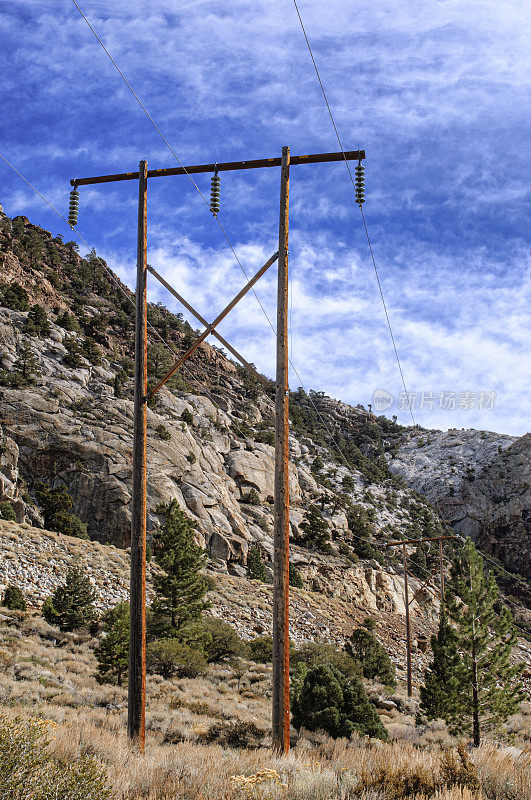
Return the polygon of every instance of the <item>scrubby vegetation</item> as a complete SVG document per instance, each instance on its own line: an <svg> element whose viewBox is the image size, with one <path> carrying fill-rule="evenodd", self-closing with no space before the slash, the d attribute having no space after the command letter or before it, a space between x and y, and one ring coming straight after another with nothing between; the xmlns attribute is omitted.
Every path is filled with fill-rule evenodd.
<svg viewBox="0 0 531 800"><path fill-rule="evenodd" d="M0 797L4 800L94 800L110 800L112 796L103 767L91 755L79 754L75 759L64 759L57 753L49 752L48 746L54 734L55 724L41 719L23 719L0 713Z"/></svg>
<svg viewBox="0 0 531 800"><path fill-rule="evenodd" d="M12 800L113 798L117 800L225 800L271 798L290 800L399 800L403 798L463 800L530 800L529 761L517 752L531 737L528 708L501 724L518 707L519 689L507 656L514 639L489 582L483 585L478 574L473 598L463 588L463 564L456 573L454 613L449 592L448 623L435 643L422 711L415 723L416 702L396 688L394 668L381 642L383 624L372 632L369 621L354 629L344 648L325 640L291 645L293 724L293 753L280 760L269 751L272 640L262 618L251 623L256 638L209 614L226 612L208 608L211 583L204 576L204 558L189 520L174 502L158 509L164 523L153 532L154 596L148 615L147 752L144 758L132 751L125 737L129 622L126 602L102 613L93 585L76 562L41 611L27 610L24 596L14 584L5 590L0 625L0 702L5 710L0 722L0 796ZM292 394L292 429L309 437L308 454L300 458L318 482L296 543L319 553L339 552L350 560L385 558L375 543L380 511L408 511L411 530L403 523L399 534L434 535L441 529L424 502L397 492L401 482L390 475L384 455L392 453L403 433L399 425L360 409L340 431L321 394L298 391ZM17 284L0 284L0 303L21 314L17 323L24 333L15 358L0 375L2 385L19 389L38 382L39 366L33 352L49 332L52 318L65 332L63 366L88 372L105 354L109 385L117 397L131 398L131 306L113 284L95 252L80 259L72 242L64 244L19 219L2 223L25 270L37 264L51 287L63 290L68 304L45 309L42 294L31 294ZM453 729L467 735L475 710L470 704L471 618L479 623L478 655L491 671L479 684L481 708L496 721L495 736L516 746L512 752L487 743L469 752L452 738ZM29 483L49 528L73 536L87 535L83 524L72 512L73 500L63 486ZM233 432L271 446L275 437L267 412L258 423L251 406L263 390L245 370L237 370L245 402L235 401L238 413ZM178 352L189 345L196 332L179 317L150 304L149 321ZM247 567L261 608L270 604L270 571L258 546L250 549ZM267 531L268 502L254 488L240 495L257 524ZM149 351L149 385L163 376L173 359L160 344ZM192 401L176 422L188 435L209 436ZM419 547L410 557L411 572L421 576L431 568L431 553ZM344 510L348 525L342 542L331 519ZM154 424L152 430L162 442L172 436L163 424ZM301 574L290 564L290 585L303 588ZM361 475L341 475L345 455ZM177 375L168 386L178 394L188 387ZM2 503L0 517L13 520L13 505ZM71 402L80 413L91 409L85 399ZM337 642L336 631L319 622L324 635ZM450 702L460 721L455 729L448 710ZM460 654L461 667L446 659L449 653ZM212 426L223 432L229 423L217 419ZM190 449L187 470L199 457ZM480 710L481 733L489 727ZM333 442L328 425L338 434Z"/></svg>
<svg viewBox="0 0 531 800"><path fill-rule="evenodd" d="M174 800L177 796L193 800L235 800L245 796L244 786L255 787L249 797L294 800L343 800L347 797L370 797L374 800L427 800L488 800L531 800L530 770L526 759L486 744L470 753L456 745L441 722L417 725L407 710L382 717L368 697L375 697L373 688L367 693L360 682L360 664L325 641L292 648L292 686L307 723L293 739L294 749L287 759L271 756L269 734L271 663L258 663L233 653L239 639L227 624L207 617L203 623L219 647L211 652L212 661L197 661L197 649L191 653L173 637L151 644L149 654L147 729L147 751L144 759L131 751L125 736L126 691L112 674L112 683L100 683L98 649L116 627L124 633L127 610L125 605L116 616L123 624L113 625L106 613L101 631L87 627L64 633L30 613L3 610L0 628L0 698L7 699L22 717L17 726L30 726L33 713L56 724L45 726L51 740L45 751L46 776L59 763L63 768L60 798L106 798L99 786L108 786L113 800ZM531 743L531 709L512 719L505 735L513 738L515 729ZM271 637L257 637L248 649L256 656L260 649L271 652ZM125 635L120 636L117 650L110 649L108 663L125 655ZM332 736L355 730L350 737L331 740L322 731L324 718L330 722ZM366 734L400 740L374 746ZM68 794L66 776L78 776ZM32 794L4 795L19 800ZM27 745L17 738L14 749ZM40 772L41 787L48 787ZM405 708L405 700L393 696Z"/></svg>

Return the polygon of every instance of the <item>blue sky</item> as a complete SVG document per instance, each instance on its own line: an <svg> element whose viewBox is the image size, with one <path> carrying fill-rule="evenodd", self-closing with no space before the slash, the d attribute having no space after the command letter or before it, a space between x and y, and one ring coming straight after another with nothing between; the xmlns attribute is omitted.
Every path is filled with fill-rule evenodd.
<svg viewBox="0 0 531 800"><path fill-rule="evenodd" d="M300 8L345 148L366 150L367 220L408 388L415 395L414 417L423 426L484 428L519 435L528 429L530 371L528 310L530 253L529 230L529 10L525 2L484 0L359 0L300 0ZM338 147L291 0L100 2L79 3L184 164L276 156L287 143L293 154L332 151ZM142 157L155 169L176 163L123 83L70 0L0 2L1 152L66 215L70 177L134 170ZM391 393L393 405L384 412L407 424L408 412L398 407L402 388L361 223L344 163L291 168L290 242L292 359L305 385L354 404L370 404L377 389ZM243 286L244 278L210 213L186 176L152 180L149 186L149 260L209 319ZM221 219L247 272L252 274L277 248L279 170L221 174ZM137 189L133 182L81 188L79 230L130 286L134 279ZM251 295L220 327L220 332L268 375L274 375L274 335ZM21 213L55 233L71 238L70 230L2 163L0 200L9 216ZM274 320L275 280L272 270L257 290L268 313ZM151 297L179 311L176 302L151 281ZM200 189L209 192L209 176L198 176ZM299 386L298 376L291 372L291 388Z"/></svg>

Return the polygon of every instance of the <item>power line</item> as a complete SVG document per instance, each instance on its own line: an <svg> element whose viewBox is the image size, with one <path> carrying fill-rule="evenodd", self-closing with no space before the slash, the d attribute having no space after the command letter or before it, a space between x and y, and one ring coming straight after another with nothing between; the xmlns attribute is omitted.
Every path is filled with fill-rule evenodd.
<svg viewBox="0 0 531 800"><path fill-rule="evenodd" d="M9 167L69 226L74 234L91 250L93 249L88 242L77 229L72 228L68 221L64 216L42 193L38 191L34 185L21 174L7 158L0 153L0 156ZM333 432L326 420L321 414L310 394L308 394L311 403L319 417L328 429L332 437L336 444L337 449L347 467L354 471L357 471L350 463L343 453L336 440ZM102 263L104 267L113 282L119 290L134 308L134 301L105 262ZM149 321L147 325L151 332L164 346L173 356L177 356L175 352ZM204 392L218 410L221 410L219 405L205 387ZM300 376L293 363L290 358L290 363L298 378L303 389L304 385ZM233 423L235 429L244 440L246 438L242 431ZM183 365L184 369L188 375L191 373L187 366ZM274 329L271 322L266 314L270 326Z"/></svg>
<svg viewBox="0 0 531 800"><path fill-rule="evenodd" d="M209 203L173 149L124 74L75 0L71 0L110 60L161 138L201 196L208 209ZM213 215L221 230L244 276L248 281L248 276L228 236L217 215ZM254 288L252 291L271 329L275 335L276 330ZM289 361L302 387L306 391L302 379L295 367L290 357ZM311 395L307 393L314 408L322 421L326 424L312 399ZM346 159L344 149L338 135L342 154L350 174L350 169ZM342 453L336 441L336 446L348 467L354 469ZM332 429L328 428L333 438L335 438Z"/></svg>
<svg viewBox="0 0 531 800"><path fill-rule="evenodd" d="M45 203L62 219L68 224L67 220L39 190L17 170L15 166L0 152L0 157ZM100 260L100 264L108 274L115 285L128 301L134 306L134 301L131 295L130 296L104 260ZM173 356L177 355L173 349L148 320L147 325L151 332L166 348ZM485 558L507 574L511 579L519 583L529 591L529 587L523 582L518 579L502 567L495 561L484 554L482 554ZM213 396L203 387L204 394L209 398L218 411L223 411ZM78 230L72 229L74 234L91 250L94 250ZM244 440L245 435L232 420L231 424ZM513 621L513 624L529 637L529 631L528 631ZM351 532L351 536L359 540L363 538ZM183 364L186 373L192 375L191 371ZM420 570L428 574L427 570L418 565ZM323 421L324 421L314 403L315 409ZM298 378L300 379L299 373L295 370ZM464 537L458 536L463 541L465 541ZM351 465L346 460L347 466ZM377 540L374 541L378 544Z"/></svg>
<svg viewBox="0 0 531 800"><path fill-rule="evenodd" d="M73 233L91 250L96 252L78 230L74 230L68 221L38 189L28 180L20 172L1 152L0 158L66 223L71 228ZM134 300L104 261L100 259L100 264L108 274L112 281L128 301L134 306ZM151 323L147 322L147 326L151 332L166 348L172 355L176 355L174 350L158 332ZM485 554L482 554L485 558L509 576L513 580L529 590L528 586L506 570L497 562ZM203 386L204 393L218 410L222 410L216 401ZM520 630L527 636L530 636L528 631L513 621L514 626ZM236 425L233 420L231 425L245 440L245 435ZM310 396L312 404L322 421L326 423ZM351 466L340 450L338 445L338 449L348 466ZM292 363L293 368L302 384L300 376ZM428 574L427 570L418 565L420 570ZM351 533L354 538L361 540L361 537ZM189 369L184 365L186 373L191 374ZM460 540L465 541L464 537L459 536Z"/></svg>
<svg viewBox="0 0 531 800"><path fill-rule="evenodd" d="M363 211L361 204L360 206L361 214L379 291L392 343L402 382L408 403L408 406L413 424L416 424L411 406L403 372L391 324L390 318L381 283ZM314 68L338 143L343 154L345 163L352 186L356 190L354 178L345 155L344 149L325 90L310 43L296 0L293 0L296 11Z"/></svg>
<svg viewBox="0 0 531 800"><path fill-rule="evenodd" d="M135 99L169 150L202 198L208 209L210 204L178 156L119 66L76 1L72 0L74 5ZM329 431L333 441L346 466L355 471L357 470L344 455L336 439L333 431L318 409L311 395L306 390L302 379L291 358L290 363L302 387L307 394L313 407L320 419ZM347 168L353 185L353 180L343 146L333 118L311 49L296 3L295 3L320 84ZM217 215L213 215L223 234L243 274L248 279L247 274L226 232ZM275 334L275 328L255 290L251 289L271 329ZM394 345L394 339L373 255L373 263L392 339ZM16 169L15 172L63 219L68 223L64 216L53 207ZM151 331L165 346L175 356L173 350L150 324ZM111 270L106 267L113 280L125 296L132 302L131 298L126 294L123 288L116 280ZM403 380L404 389L408 395L395 344L395 353ZM77 234L82 241L90 248L88 244L81 234ZM410 407L410 412L414 423L413 415ZM12 165L4 159L13 169Z"/></svg>
<svg viewBox="0 0 531 800"><path fill-rule="evenodd" d="M506 569L495 559L487 555L484 551L480 551L481 556L506 575L512 581L519 584L523 587L529 592L531 592L531 586L518 578L517 576L510 572ZM459 534L456 534L459 539L463 542L466 542L466 538Z"/></svg>

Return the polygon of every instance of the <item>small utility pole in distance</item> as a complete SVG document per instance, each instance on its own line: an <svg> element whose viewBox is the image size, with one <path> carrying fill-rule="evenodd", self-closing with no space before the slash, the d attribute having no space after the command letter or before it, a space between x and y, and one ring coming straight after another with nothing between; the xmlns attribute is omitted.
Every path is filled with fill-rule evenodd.
<svg viewBox="0 0 531 800"><path fill-rule="evenodd" d="M455 536L442 536L438 537L431 537L423 539L414 539L382 543L386 546L396 546L401 545L403 549L404 598L405 602L406 630L407 677L407 687L408 697L412 697L412 674L411 651L410 606L414 601L420 592L429 582L433 577L436 572L428 576L427 580L419 587L411 599L409 599L407 557L406 545L435 541L439 541L439 558L440 562L439 567L441 583L441 603L444 603L444 582L442 541L448 539L455 539Z"/></svg>
<svg viewBox="0 0 531 800"><path fill-rule="evenodd" d="M412 680L411 657L411 644L410 621L408 587L407 554L406 546L404 543L403 550L404 587L404 589L406 620L406 638L407 660L407 687L408 697L412 697Z"/></svg>
<svg viewBox="0 0 531 800"><path fill-rule="evenodd" d="M147 464L147 287L147 161L141 161L139 167L139 188L135 340L134 411L133 454L133 478L131 514L130 629L128 711L128 734L140 751L144 751L145 739L145 683L146 661L146 615L145 611L146 573L146 531L147 511L146 498Z"/></svg>
<svg viewBox="0 0 531 800"><path fill-rule="evenodd" d="M443 558L443 552L442 537L439 540L439 557L440 579L441 599L441 603L444 607L445 601L445 586L444 581Z"/></svg>
<svg viewBox="0 0 531 800"><path fill-rule="evenodd" d="M274 676L273 683L273 745L277 753L287 752L290 742L289 679L289 411L287 319L288 295L288 223L290 166L366 159L364 150L291 156L288 147L283 147L282 157L234 162L224 162L154 170L147 170L147 162L140 162L139 171L84 178L73 178L70 183L74 187L139 179L139 205L135 345L135 388L131 559L131 607L128 734L141 751L144 747L145 681L145 588L147 463L146 447L147 400L156 393L209 335L214 335L261 383L266 382L243 357L214 329L278 258L277 361L275 448L275 551L273 627ZM201 315L153 269L147 266L146 231L147 178L151 178L204 173L215 173L281 167L281 190L279 232L279 252L274 254L210 325ZM205 326L205 330L149 393L147 389L147 325L146 282L147 270L155 277ZM78 192L72 201L77 210Z"/></svg>

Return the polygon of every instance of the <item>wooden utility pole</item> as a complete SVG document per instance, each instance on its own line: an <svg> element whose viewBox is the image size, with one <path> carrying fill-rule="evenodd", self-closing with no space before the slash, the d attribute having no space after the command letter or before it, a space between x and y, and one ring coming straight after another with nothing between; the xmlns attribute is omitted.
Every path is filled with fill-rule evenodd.
<svg viewBox="0 0 531 800"><path fill-rule="evenodd" d="M403 550L404 584L405 598L406 622L406 637L407 659L407 687L408 697L412 697L412 680L411 657L411 641L410 622L409 603L408 586L407 553L406 546L404 543Z"/></svg>
<svg viewBox="0 0 531 800"><path fill-rule="evenodd" d="M279 232L278 287L277 296L277 333L275 455L274 559L273 618L273 684L272 739L274 750L280 754L288 752L290 744L289 669L289 397L288 374L288 258L290 149L285 146L282 151Z"/></svg>
<svg viewBox="0 0 531 800"><path fill-rule="evenodd" d="M445 601L445 593L443 561L443 551L442 538L439 538L439 555L440 577L441 601L441 608L444 607Z"/></svg>
<svg viewBox="0 0 531 800"><path fill-rule="evenodd" d="M139 189L136 292L134 406L133 468L131 538L130 611L130 646L129 651L128 734L140 751L144 751L145 739L145 683L146 649L145 581L146 573L146 534L147 428L147 281L147 161L141 161L139 165Z"/></svg>

